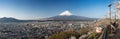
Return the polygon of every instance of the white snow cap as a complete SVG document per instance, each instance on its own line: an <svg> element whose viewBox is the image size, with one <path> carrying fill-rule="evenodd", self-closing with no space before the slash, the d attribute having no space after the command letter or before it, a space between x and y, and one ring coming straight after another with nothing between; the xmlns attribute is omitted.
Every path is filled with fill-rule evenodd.
<svg viewBox="0 0 120 39"><path fill-rule="evenodd" d="M68 16L73 15L67 10L65 11L58 15L64 16Z"/></svg>

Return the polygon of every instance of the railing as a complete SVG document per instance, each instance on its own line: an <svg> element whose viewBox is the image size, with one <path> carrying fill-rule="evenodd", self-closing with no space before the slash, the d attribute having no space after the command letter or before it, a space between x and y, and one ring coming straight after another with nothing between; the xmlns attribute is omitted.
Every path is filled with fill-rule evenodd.
<svg viewBox="0 0 120 39"><path fill-rule="evenodd" d="M107 36L108 32L107 34L108 28L107 26L106 26L103 31L102 38L103 39L107 39Z"/></svg>
<svg viewBox="0 0 120 39"><path fill-rule="evenodd" d="M105 25L102 33L98 33L94 39L107 39L108 33L108 27L106 26Z"/></svg>

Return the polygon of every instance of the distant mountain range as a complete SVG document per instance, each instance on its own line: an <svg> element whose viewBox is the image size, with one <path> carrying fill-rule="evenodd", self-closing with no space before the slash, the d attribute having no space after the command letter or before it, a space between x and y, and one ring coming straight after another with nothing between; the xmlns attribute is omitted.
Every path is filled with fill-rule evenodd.
<svg viewBox="0 0 120 39"><path fill-rule="evenodd" d="M48 19L53 20L67 20L76 21L74 20L79 21L89 21L96 20L96 18L91 18L80 16L71 15L69 16L62 16L58 15L60 16L56 16L48 18Z"/></svg>
<svg viewBox="0 0 120 39"><path fill-rule="evenodd" d="M19 21L17 19L13 18L9 17L11 18L4 17L2 18L0 18L0 22L14 22Z"/></svg>
<svg viewBox="0 0 120 39"><path fill-rule="evenodd" d="M92 18L81 16L72 15L69 11L64 11L64 12L56 16L54 16L46 19L55 20L69 20L76 21L74 20L81 21L89 21L98 20L96 18Z"/></svg>
<svg viewBox="0 0 120 39"><path fill-rule="evenodd" d="M15 18L9 17L2 17L4 18L0 18L0 22L31 22L35 20L20 20Z"/></svg>
<svg viewBox="0 0 120 39"><path fill-rule="evenodd" d="M29 22L42 21L91 21L98 20L96 18L92 18L81 16L72 15L69 11L65 11L59 15L47 18L36 20L21 20L14 18L11 17L9 18L6 17L0 18L0 22Z"/></svg>

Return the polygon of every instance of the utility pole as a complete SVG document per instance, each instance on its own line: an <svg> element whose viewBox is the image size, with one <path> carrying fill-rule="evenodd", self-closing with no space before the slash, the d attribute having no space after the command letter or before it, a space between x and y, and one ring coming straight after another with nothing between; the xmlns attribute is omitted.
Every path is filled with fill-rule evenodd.
<svg viewBox="0 0 120 39"><path fill-rule="evenodd" d="M110 21L110 33L112 33L112 29L111 24L112 24L111 17L111 8L112 4L109 4L108 7L109 7L109 11Z"/></svg>
<svg viewBox="0 0 120 39"><path fill-rule="evenodd" d="M116 17L116 11L115 13L115 22L116 24L117 18L116 19L117 15Z"/></svg>
<svg viewBox="0 0 120 39"><path fill-rule="evenodd" d="M108 4L109 10L110 22L111 24L111 8L112 4L109 4L109 6Z"/></svg>

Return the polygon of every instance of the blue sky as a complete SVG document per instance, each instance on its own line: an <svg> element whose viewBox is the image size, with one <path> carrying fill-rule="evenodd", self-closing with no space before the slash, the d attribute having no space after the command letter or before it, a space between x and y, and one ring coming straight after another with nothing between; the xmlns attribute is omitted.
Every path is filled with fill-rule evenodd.
<svg viewBox="0 0 120 39"><path fill-rule="evenodd" d="M109 3L110 5L111 0L0 0L0 17L12 17L20 19L33 19L42 18L54 16L58 15L66 10L68 10L74 15L82 16L94 18L100 18L100 17L105 15L108 11L108 7L107 7Z"/></svg>

